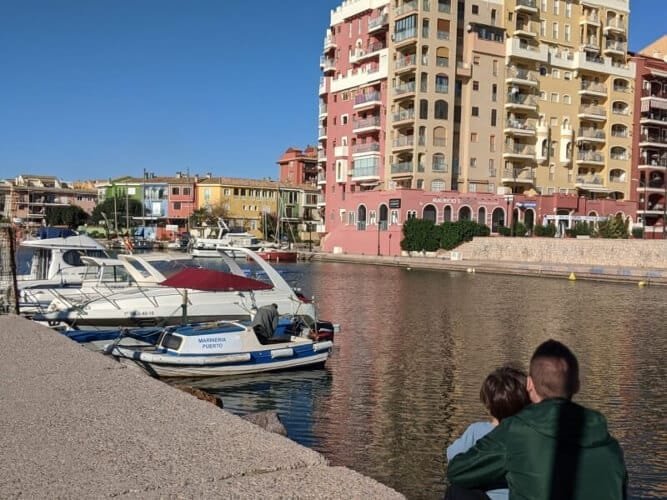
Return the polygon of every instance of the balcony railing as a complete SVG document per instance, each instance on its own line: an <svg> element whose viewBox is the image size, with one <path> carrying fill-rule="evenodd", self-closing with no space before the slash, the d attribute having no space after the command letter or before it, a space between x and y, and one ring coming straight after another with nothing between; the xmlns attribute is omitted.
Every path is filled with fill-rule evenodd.
<svg viewBox="0 0 667 500"><path fill-rule="evenodd" d="M435 92L438 93L448 93L448 84L436 83L435 88Z"/></svg>
<svg viewBox="0 0 667 500"><path fill-rule="evenodd" d="M359 94L355 98L355 105L365 104L366 102L379 101L381 100L381 96L379 92L367 92L369 93Z"/></svg>
<svg viewBox="0 0 667 500"><path fill-rule="evenodd" d="M509 78L524 80L528 81L537 82L536 76L534 72L526 69L518 68L513 68L508 71L507 76Z"/></svg>
<svg viewBox="0 0 667 500"><path fill-rule="evenodd" d="M318 132L318 137L326 137L327 133L326 128L324 127L319 127Z"/></svg>
<svg viewBox="0 0 667 500"><path fill-rule="evenodd" d="M537 8L537 1L535 0L517 0L516 3L517 7L522 6L532 8Z"/></svg>
<svg viewBox="0 0 667 500"><path fill-rule="evenodd" d="M535 150L534 146L527 145L521 144L515 144L513 145L509 145L505 148L505 152L508 154L520 155L529 156L535 156Z"/></svg>
<svg viewBox="0 0 667 500"><path fill-rule="evenodd" d="M437 31L437 38L440 40L449 40L450 36L450 32L448 31L439 31L441 30Z"/></svg>
<svg viewBox="0 0 667 500"><path fill-rule="evenodd" d="M605 43L605 48L609 50L613 50L617 51L626 52L627 48L627 44L622 42L610 40L607 40L606 45Z"/></svg>
<svg viewBox="0 0 667 500"><path fill-rule="evenodd" d="M322 115L327 113L327 105L325 104L321 104L319 107L319 114Z"/></svg>
<svg viewBox="0 0 667 500"><path fill-rule="evenodd" d="M506 128L517 129L523 130L529 132L536 132L536 127L527 121L525 120L510 119L506 121Z"/></svg>
<svg viewBox="0 0 667 500"><path fill-rule="evenodd" d="M379 116L373 116L363 119L358 119L354 121L353 129L358 129L374 127L379 127L381 121Z"/></svg>
<svg viewBox="0 0 667 500"><path fill-rule="evenodd" d="M414 109L405 109L397 112L393 114L393 121L397 121L410 120L414 119Z"/></svg>
<svg viewBox="0 0 667 500"><path fill-rule="evenodd" d="M394 42L397 43L411 38L415 38L417 36L417 32L415 27L414 27L401 31L399 31L394 34Z"/></svg>
<svg viewBox="0 0 667 500"><path fill-rule="evenodd" d="M436 66L441 67L449 67L449 58L447 57L437 56L436 59Z"/></svg>
<svg viewBox="0 0 667 500"><path fill-rule="evenodd" d="M394 139L392 143L393 147L406 147L413 146L414 144L414 136L412 135L410 136L399 136L398 138Z"/></svg>
<svg viewBox="0 0 667 500"><path fill-rule="evenodd" d="M366 166L364 167L354 167L352 171L352 177L378 177L378 166Z"/></svg>
<svg viewBox="0 0 667 500"><path fill-rule="evenodd" d="M599 16L596 14L589 14L584 16L584 21L595 24L599 24L600 20Z"/></svg>
<svg viewBox="0 0 667 500"><path fill-rule="evenodd" d="M581 85L581 90L595 92L599 93L606 94L607 92L605 85L601 83L587 80L582 80Z"/></svg>
<svg viewBox="0 0 667 500"><path fill-rule="evenodd" d="M646 142L662 144L667 144L667 137L659 136L661 135L649 134L641 134L640 138L640 142Z"/></svg>
<svg viewBox="0 0 667 500"><path fill-rule="evenodd" d="M577 137L605 140L606 136L605 132L602 130L591 128L583 128L579 130Z"/></svg>
<svg viewBox="0 0 667 500"><path fill-rule="evenodd" d="M627 106L619 107L616 106L612 107L612 113L615 114L624 115L628 115L629 113L629 107Z"/></svg>
<svg viewBox="0 0 667 500"><path fill-rule="evenodd" d="M537 101L535 95L521 94L520 93L514 94L510 93L507 97L507 103L514 104L530 106L537 106Z"/></svg>
<svg viewBox="0 0 667 500"><path fill-rule="evenodd" d="M384 25L388 23L388 16L389 15L386 14L378 16L371 18L369 18L368 23L368 29L369 31L375 29Z"/></svg>
<svg viewBox="0 0 667 500"><path fill-rule="evenodd" d="M443 2L439 1L438 4L438 12L445 13L450 13L451 11L451 4L448 2Z"/></svg>
<svg viewBox="0 0 667 500"><path fill-rule="evenodd" d="M660 90L646 89L642 89L642 97L654 97L658 98L667 99L667 92Z"/></svg>
<svg viewBox="0 0 667 500"><path fill-rule="evenodd" d="M586 106L582 105L579 109L579 114L584 114L601 116L605 116L606 112L604 108L600 106L593 106L595 105Z"/></svg>
<svg viewBox="0 0 667 500"><path fill-rule="evenodd" d="M414 164L410 160L406 162L400 162L391 164L391 174L402 173L409 173L414 171Z"/></svg>
<svg viewBox="0 0 667 500"><path fill-rule="evenodd" d="M584 161L589 162L604 163L604 158L602 154L596 152L590 151L580 151L577 155L577 161Z"/></svg>
<svg viewBox="0 0 667 500"><path fill-rule="evenodd" d="M591 175L587 176L576 176L576 184L589 185L603 185L603 180L601 176L595 175Z"/></svg>
<svg viewBox="0 0 667 500"><path fill-rule="evenodd" d="M417 55L414 54L402 57L401 57L397 59L395 65L396 65L396 69L401 69L407 67L416 65L416 56Z"/></svg>
<svg viewBox="0 0 667 500"><path fill-rule="evenodd" d="M447 172L448 170L448 164L444 161L437 161L432 163L432 171L435 172Z"/></svg>
<svg viewBox="0 0 667 500"><path fill-rule="evenodd" d="M410 82L409 82L402 84L400 84L394 87L394 91L396 95L398 95L406 93L410 93L415 91L416 86L414 81Z"/></svg>
<svg viewBox="0 0 667 500"><path fill-rule="evenodd" d="M394 11L394 15L397 17L411 12L416 10L417 8L417 1L410 1L412 2L407 2L402 5L397 7Z"/></svg>
<svg viewBox="0 0 667 500"><path fill-rule="evenodd" d="M624 30L626 29L625 24L623 21L617 18L613 18L606 21L605 25L605 29L611 28L613 29Z"/></svg>
<svg viewBox="0 0 667 500"><path fill-rule="evenodd" d="M368 143L363 143L352 146L352 153L357 154L371 152L376 152L380 151L380 144L377 142L366 142Z"/></svg>
<svg viewBox="0 0 667 500"><path fill-rule="evenodd" d="M334 68L335 66L335 60L332 58L321 56L320 59L320 66L325 69L328 68Z"/></svg>
<svg viewBox="0 0 667 500"><path fill-rule="evenodd" d="M511 179L515 181L534 181L535 176L532 169L523 169L509 168L503 170L502 175L502 179Z"/></svg>

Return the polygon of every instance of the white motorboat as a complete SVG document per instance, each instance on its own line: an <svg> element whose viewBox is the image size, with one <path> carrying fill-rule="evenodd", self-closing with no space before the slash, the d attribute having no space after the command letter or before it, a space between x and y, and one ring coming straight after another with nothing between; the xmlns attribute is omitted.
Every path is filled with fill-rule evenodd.
<svg viewBox="0 0 667 500"><path fill-rule="evenodd" d="M82 277L86 270L85 264L80 258L84 256L88 257L109 258L107 251L101 244L86 235L74 234L70 231L68 236L26 240L20 243L19 253L23 266L27 266L29 272L25 273L18 272L17 279L20 289L43 286L72 285L79 285L82 281Z"/></svg>
<svg viewBox="0 0 667 500"><path fill-rule="evenodd" d="M216 258L221 256L217 248L231 247L255 250L261 247L261 242L256 237L249 233L245 232L232 232L222 218L217 220L217 227L204 227L193 230L194 235L189 242L189 252L194 257L211 257Z"/></svg>
<svg viewBox="0 0 667 500"><path fill-rule="evenodd" d="M20 310L23 315L31 316L35 314L46 312L48 307L56 300L52 310L56 308L62 309L123 291L136 291L140 288L148 288L157 286L167 278L156 266L164 270L169 267L176 268L186 259L182 257L176 258L159 252L159 254L121 255L116 259L80 256L80 260L84 266L81 284L66 284L47 282L41 282L32 286L20 287Z"/></svg>
<svg viewBox="0 0 667 500"><path fill-rule="evenodd" d="M106 352L122 360L128 360L137 364L152 375L160 377L193 377L249 374L288 369L323 366L330 354L333 344L332 340L314 340L308 337L308 329L291 328L294 323L284 322L280 325L275 338L269 344L261 344L252 328L246 324L225 321L212 324L186 325L179 327L171 327L164 329L154 344L126 346L122 346L122 337L107 347Z"/></svg>
<svg viewBox="0 0 667 500"><path fill-rule="evenodd" d="M129 292L119 292L75 306L65 305L56 300L49 307L49 312L33 317L40 321L63 322L77 327L86 326L150 326L179 324L186 317L188 322L206 322L222 320L236 320L249 318L253 309L275 303L278 307L280 314L301 315L309 318L312 323L317 317L314 305L296 292L276 270L254 252L246 248L225 247L218 250L222 261L226 266L227 272L204 269L186 269L162 282L156 287ZM247 278L245 273L233 256L240 252L260 268L262 280Z"/></svg>

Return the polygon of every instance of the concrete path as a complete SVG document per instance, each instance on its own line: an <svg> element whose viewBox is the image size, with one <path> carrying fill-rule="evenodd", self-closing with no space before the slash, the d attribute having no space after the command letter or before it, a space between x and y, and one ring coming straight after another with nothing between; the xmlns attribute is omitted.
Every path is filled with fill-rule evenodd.
<svg viewBox="0 0 667 500"><path fill-rule="evenodd" d="M92 352L48 329L16 316L0 316L0 498L96 498L100 497L167 498L217 497L230 498L405 498L394 490L344 467L330 467L323 456L288 439L268 432L242 419L98 353Z"/></svg>
<svg viewBox="0 0 667 500"><path fill-rule="evenodd" d="M667 285L667 269L655 269L637 268L622 266L603 266L518 262L482 260L450 260L449 258L435 257L374 256L366 255L321 253L313 253L306 259L312 261L343 262L395 266L416 269L449 270L453 271L531 276L569 279L573 273L575 279L639 284L643 286L656 285Z"/></svg>

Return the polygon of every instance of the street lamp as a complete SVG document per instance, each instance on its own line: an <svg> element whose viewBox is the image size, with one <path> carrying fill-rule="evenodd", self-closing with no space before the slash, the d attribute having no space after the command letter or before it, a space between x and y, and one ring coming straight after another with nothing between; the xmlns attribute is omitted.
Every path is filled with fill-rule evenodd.
<svg viewBox="0 0 667 500"><path fill-rule="evenodd" d="M312 252L312 221L310 221L306 224L308 225L309 237L309 252Z"/></svg>
<svg viewBox="0 0 667 500"><path fill-rule="evenodd" d="M379 256L381 255L380 244L380 221L378 217L377 222L377 256Z"/></svg>
<svg viewBox="0 0 667 500"><path fill-rule="evenodd" d="M511 213L510 211L511 205L513 201L513 195L507 195L505 198L507 205L507 222L508 226L510 229L510 235L512 238L513 234L513 217L511 217Z"/></svg>

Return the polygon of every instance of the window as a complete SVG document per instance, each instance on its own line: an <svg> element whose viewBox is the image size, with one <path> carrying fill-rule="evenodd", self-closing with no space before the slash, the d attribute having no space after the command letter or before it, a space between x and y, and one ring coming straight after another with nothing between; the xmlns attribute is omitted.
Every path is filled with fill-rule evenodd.
<svg viewBox="0 0 667 500"><path fill-rule="evenodd" d="M551 117L550 120L550 127L557 127L558 125L558 118L556 117Z"/></svg>
<svg viewBox="0 0 667 500"><path fill-rule="evenodd" d="M571 40L571 29L569 24L565 24L564 27L564 38L566 42L570 42Z"/></svg>
<svg viewBox="0 0 667 500"><path fill-rule="evenodd" d="M546 20L541 20L540 23L540 35L543 37L547 36L546 35Z"/></svg>
<svg viewBox="0 0 667 500"><path fill-rule="evenodd" d="M435 103L435 116L433 116L437 119L448 119L448 105L446 101L442 100L437 100Z"/></svg>
<svg viewBox="0 0 667 500"><path fill-rule="evenodd" d="M346 125L348 122L348 116L349 115L345 114L341 116L341 123L342 125Z"/></svg>
<svg viewBox="0 0 667 500"><path fill-rule="evenodd" d="M473 81L473 86L472 84L473 91L478 91L479 89L479 81Z"/></svg>
<svg viewBox="0 0 667 500"><path fill-rule="evenodd" d="M493 60L492 63L492 72L493 76L497 76L498 74L498 60Z"/></svg>
<svg viewBox="0 0 667 500"><path fill-rule="evenodd" d="M553 14L555 15L559 15L559 10L560 0L553 0Z"/></svg>
<svg viewBox="0 0 667 500"><path fill-rule="evenodd" d="M492 93L491 97L493 102L496 102L497 100L497 84L492 84Z"/></svg>
<svg viewBox="0 0 667 500"><path fill-rule="evenodd" d="M448 76L446 75L438 74L435 78L435 91L438 93L448 93Z"/></svg>
<svg viewBox="0 0 667 500"><path fill-rule="evenodd" d="M472 7L472 14L477 15L479 14L479 6L475 4L473 4Z"/></svg>
<svg viewBox="0 0 667 500"><path fill-rule="evenodd" d="M560 71L557 69L553 69L552 72L552 78L559 79L560 77Z"/></svg>
<svg viewBox="0 0 667 500"><path fill-rule="evenodd" d="M546 0L542 0L541 3L541 10L546 12L548 9L548 1Z"/></svg>
<svg viewBox="0 0 667 500"><path fill-rule="evenodd" d="M565 15L567 18L571 18L572 12L572 5L571 0L565 0Z"/></svg>
<svg viewBox="0 0 667 500"><path fill-rule="evenodd" d="M490 150L490 152L495 152L496 150L496 140L495 135L491 135L490 138L489 144Z"/></svg>
<svg viewBox="0 0 667 500"><path fill-rule="evenodd" d="M552 92L550 97L550 101L554 103L558 103L559 101L559 94L554 92Z"/></svg>
<svg viewBox="0 0 667 500"><path fill-rule="evenodd" d="M470 166L471 168L475 168L477 165L477 159L471 157L470 160Z"/></svg>
<svg viewBox="0 0 667 500"><path fill-rule="evenodd" d="M181 202L174 202L173 205L173 209L176 210L181 210Z"/></svg>
<svg viewBox="0 0 667 500"><path fill-rule="evenodd" d="M554 39L558 39L558 34L559 30L558 23L556 22L554 22L552 26L552 38Z"/></svg>
<svg viewBox="0 0 667 500"><path fill-rule="evenodd" d="M349 99L349 93L346 91L342 93L342 101L348 101Z"/></svg>
<svg viewBox="0 0 667 500"><path fill-rule="evenodd" d="M572 73L568 71L566 71L563 76L564 80L571 80L572 78Z"/></svg>
<svg viewBox="0 0 667 500"><path fill-rule="evenodd" d="M477 117L479 116L479 107L475 106L472 107L472 113L471 111L472 116Z"/></svg>
<svg viewBox="0 0 667 500"><path fill-rule="evenodd" d="M191 193L191 188L189 187L185 187L184 186L182 195L189 196Z"/></svg>
<svg viewBox="0 0 667 500"><path fill-rule="evenodd" d="M431 191L437 192L444 191L445 191L446 186L445 181L441 180L433 180L431 183Z"/></svg>
<svg viewBox="0 0 667 500"><path fill-rule="evenodd" d="M475 65L479 65L480 63L480 57L478 56L473 56L473 64Z"/></svg>
<svg viewBox="0 0 667 500"><path fill-rule="evenodd" d="M571 96L567 95L564 95L563 98L563 103L566 104L571 104Z"/></svg>
<svg viewBox="0 0 667 500"><path fill-rule="evenodd" d="M425 99L421 99L420 101L419 116L420 119L427 119L428 117L428 101Z"/></svg>
<svg viewBox="0 0 667 500"><path fill-rule="evenodd" d="M478 141L478 133L474 132L472 132L470 136L470 139L471 143L477 143Z"/></svg>
<svg viewBox="0 0 667 500"><path fill-rule="evenodd" d="M495 127L497 124L497 111L494 109L492 109L491 112L491 126Z"/></svg>
<svg viewBox="0 0 667 500"><path fill-rule="evenodd" d="M555 166L554 164L550 164L549 167L549 180L552 181L555 179Z"/></svg>
<svg viewBox="0 0 667 500"><path fill-rule="evenodd" d="M171 194L174 195L179 195L180 193L180 188L178 187L172 187L172 191Z"/></svg>

